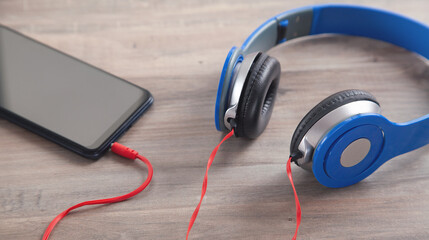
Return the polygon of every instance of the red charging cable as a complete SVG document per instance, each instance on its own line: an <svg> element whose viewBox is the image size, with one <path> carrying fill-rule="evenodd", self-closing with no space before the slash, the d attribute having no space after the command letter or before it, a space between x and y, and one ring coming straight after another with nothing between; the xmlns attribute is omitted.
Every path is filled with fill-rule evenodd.
<svg viewBox="0 0 429 240"><path fill-rule="evenodd" d="M188 227L186 238L186 240L188 240L189 234L196 219L203 199L205 195L207 188L208 172L211 165L214 159L219 148L225 140L229 139L234 133L234 129L232 129L222 140L214 149L210 155L207 165L207 166L203 182L201 196L200 200L191 217ZM296 240L297 235L299 227L301 220L301 209L298 197L293 181L291 170L291 163L292 157L290 157L287 163L287 174L292 186L294 192L295 198L296 209L297 223L295 233L292 239L292 240Z"/></svg>
<svg viewBox="0 0 429 240"><path fill-rule="evenodd" d="M138 194L147 187L151 180L153 175L153 169L151 164L148 159L143 156L139 155L137 151L134 150L115 142L111 147L111 151L123 157L133 160L137 158L147 165L148 171L148 175L146 179L143 184L133 191L124 195L119 196L111 198L87 201L77 204L64 211L54 218L47 228L43 236L42 240L47 240L50 234L58 222L68 214L72 210L83 206L90 205L102 204L113 203L123 201L132 197Z"/></svg>

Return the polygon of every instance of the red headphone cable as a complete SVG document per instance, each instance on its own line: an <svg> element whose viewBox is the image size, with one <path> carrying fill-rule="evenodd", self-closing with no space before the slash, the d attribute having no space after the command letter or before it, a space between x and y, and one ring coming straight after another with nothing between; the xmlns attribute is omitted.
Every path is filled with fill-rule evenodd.
<svg viewBox="0 0 429 240"><path fill-rule="evenodd" d="M111 198L105 199L94 200L82 202L71 207L64 211L54 218L45 231L42 239L47 240L50 234L58 222L63 218L71 211L77 208L88 205L92 205L114 203L123 201L132 197L138 194L147 187L151 180L153 175L153 169L151 164L148 159L143 156L139 155L137 151L134 150L115 142L111 147L111 151L123 157L133 160L137 158L147 165L148 175L146 179L143 184L133 191L124 195L119 196Z"/></svg>
<svg viewBox="0 0 429 240"><path fill-rule="evenodd" d="M208 172L211 165L214 159L219 148L223 142L231 137L234 133L234 129L232 129L222 140L214 149L210 155L207 165L202 187L201 197L199 202L193 213L189 223L186 238L186 240L188 240L189 234L196 219L201 205L203 199L207 189Z"/></svg>
<svg viewBox="0 0 429 240"><path fill-rule="evenodd" d="M295 233L292 239L292 240L296 240L298 232L299 227L301 222L301 208L296 190L294 185L293 180L291 169L291 162L293 157L291 156L290 156L287 162L286 171L294 192L295 201L296 207L296 226Z"/></svg>
<svg viewBox="0 0 429 240"><path fill-rule="evenodd" d="M207 188L208 172L211 165L212 164L217 152L219 148L225 140L229 139L233 134L234 136L234 129L232 129L222 140L214 149L210 155L207 165L207 166L203 182L201 196L200 200L191 217L188 227L186 238L186 240L188 240L189 236L189 234L196 219L203 199L205 195ZM297 223L295 233L292 239L292 240L296 240L297 235L299 227L301 220L301 209L298 197L293 181L291 170L291 163L292 157L290 157L287 163L287 169L286 167L288 177L291 183L294 193L295 197L296 209Z"/></svg>

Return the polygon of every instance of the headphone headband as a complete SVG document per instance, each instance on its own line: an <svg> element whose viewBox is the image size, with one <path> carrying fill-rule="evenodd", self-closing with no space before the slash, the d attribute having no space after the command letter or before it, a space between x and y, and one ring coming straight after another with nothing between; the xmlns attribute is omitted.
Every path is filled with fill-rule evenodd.
<svg viewBox="0 0 429 240"><path fill-rule="evenodd" d="M227 106L228 97L226 96L230 89L234 70L238 63L242 61L245 55L255 52L264 52L279 44L292 39L304 36L328 33L342 34L366 37L391 43L404 48L408 50L419 54L429 60L429 27L421 23L404 16L383 10L359 6L347 5L336 5L322 5L310 6L287 11L269 19L255 30L245 41L240 48L234 47L229 52L225 61L219 83L215 109L215 120L216 128L220 131L226 131L227 129L224 124L224 116Z"/></svg>
<svg viewBox="0 0 429 240"><path fill-rule="evenodd" d="M382 10L359 6L347 5L319 5L295 9L282 13L270 19L259 27L246 39L241 48L245 55L252 52L259 51L264 52L277 45L286 41L303 36L327 33L332 33L349 35L366 37L391 43L417 53L429 59L429 46L428 41L429 31L429 27L421 23L407 17L390 12Z"/></svg>

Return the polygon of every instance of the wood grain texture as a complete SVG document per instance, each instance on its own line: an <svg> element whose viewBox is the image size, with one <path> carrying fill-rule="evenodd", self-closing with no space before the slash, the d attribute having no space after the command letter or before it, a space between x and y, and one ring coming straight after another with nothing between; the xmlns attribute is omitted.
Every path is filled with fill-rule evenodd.
<svg viewBox="0 0 429 240"><path fill-rule="evenodd" d="M143 193L127 201L107 206L91 207L76 211L65 218L53 232L52 239L184 239L189 219L199 199L207 157L223 135L215 130L213 120L215 96L221 68L226 55L231 46L240 44L257 26L270 17L287 9L326 1L184 1L139 1L5 0L0 3L0 23L150 90L155 98L154 106L121 138L120 142L139 151L152 161L154 168L154 180ZM341 36L324 36L296 41L279 46L269 52L282 63L282 78L275 109L270 123L263 135L254 141L234 138L222 146L209 174L208 190L190 239L290 239L295 229L295 207L292 192L285 170L291 136L297 124L309 109L331 93L350 88L364 89L374 94L381 104L384 115L394 121L406 121L429 113L429 71L428 62L400 48L374 40ZM40 239L49 222L60 212L72 205L85 200L110 197L125 193L137 187L146 176L146 170L140 163L128 161L109 153L96 162L85 159L4 120L0 120L0 239ZM321 186L311 174L295 166L292 170L303 209L303 219L298 239L429 239L429 148L425 147L390 161L361 183L342 189L331 189ZM404 14L429 24L429 2L424 0L409 0L375 1L339 1L383 8Z"/></svg>

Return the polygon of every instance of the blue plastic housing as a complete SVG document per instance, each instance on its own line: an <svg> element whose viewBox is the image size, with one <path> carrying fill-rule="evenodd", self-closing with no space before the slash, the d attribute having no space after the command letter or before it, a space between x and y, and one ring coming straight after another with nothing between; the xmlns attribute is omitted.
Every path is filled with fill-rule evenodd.
<svg viewBox="0 0 429 240"><path fill-rule="evenodd" d="M358 114L342 122L329 131L319 143L316 148L313 157L313 172L317 180L322 184L326 186L335 188L348 186L356 183L362 180L371 174L379 167L387 161L399 155L409 152L426 145L429 144L429 114L417 119L404 123L395 123L391 122L381 115L377 114ZM367 138L371 143L371 147L365 158L359 163L351 167L345 167L340 164L341 155L346 147L351 143L359 138Z"/></svg>

